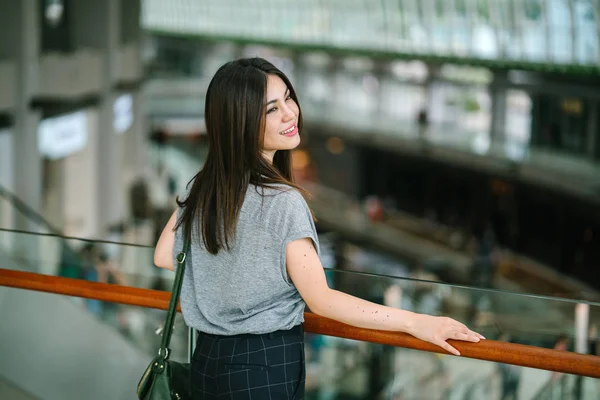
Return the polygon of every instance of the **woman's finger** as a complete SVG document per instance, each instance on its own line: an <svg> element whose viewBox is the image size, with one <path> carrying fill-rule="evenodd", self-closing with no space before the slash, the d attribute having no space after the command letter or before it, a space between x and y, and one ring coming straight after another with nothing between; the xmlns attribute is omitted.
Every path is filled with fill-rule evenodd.
<svg viewBox="0 0 600 400"><path fill-rule="evenodd" d="M437 343L437 344L448 352L457 356L460 356L460 352L455 348L445 341L440 342L442 343Z"/></svg>
<svg viewBox="0 0 600 400"><path fill-rule="evenodd" d="M486 338L482 335L469 329L467 326L458 321L454 320L452 320L457 331L465 332L471 334L478 336L480 339L484 339Z"/></svg>
<svg viewBox="0 0 600 400"><path fill-rule="evenodd" d="M481 339L485 339L486 338L482 335L474 331L470 330L468 330L468 333L471 335L476 336Z"/></svg>
<svg viewBox="0 0 600 400"><path fill-rule="evenodd" d="M479 337L479 339L484 339L486 338L482 335L469 329L468 327L461 323L457 322L455 330L461 332L465 333Z"/></svg>
<svg viewBox="0 0 600 400"><path fill-rule="evenodd" d="M466 332L458 331L454 331L449 334L447 338L451 339L474 342L479 342L480 338L476 335L470 331Z"/></svg>
<svg viewBox="0 0 600 400"><path fill-rule="evenodd" d="M463 330L469 331L469 328L465 325L457 321L456 320L456 325L458 329Z"/></svg>

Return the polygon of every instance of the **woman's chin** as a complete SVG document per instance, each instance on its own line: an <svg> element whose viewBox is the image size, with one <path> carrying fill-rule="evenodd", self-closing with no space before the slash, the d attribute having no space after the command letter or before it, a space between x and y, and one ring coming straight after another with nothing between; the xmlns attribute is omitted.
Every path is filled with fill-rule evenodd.
<svg viewBox="0 0 600 400"><path fill-rule="evenodd" d="M291 150L294 149L300 145L301 139L300 141L300 137L297 133L294 137L290 138L289 148L287 148L287 150Z"/></svg>

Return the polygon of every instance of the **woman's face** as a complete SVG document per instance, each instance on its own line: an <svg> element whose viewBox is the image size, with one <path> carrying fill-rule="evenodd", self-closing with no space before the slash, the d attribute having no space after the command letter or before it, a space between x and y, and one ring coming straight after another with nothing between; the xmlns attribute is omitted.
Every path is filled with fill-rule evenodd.
<svg viewBox="0 0 600 400"><path fill-rule="evenodd" d="M262 154L272 163L276 150L292 150L300 144L300 138L297 125L299 114L299 107L292 98L289 90L281 78L275 75L268 75L267 84L266 104L264 109L265 115L265 129L263 137L263 143Z"/></svg>

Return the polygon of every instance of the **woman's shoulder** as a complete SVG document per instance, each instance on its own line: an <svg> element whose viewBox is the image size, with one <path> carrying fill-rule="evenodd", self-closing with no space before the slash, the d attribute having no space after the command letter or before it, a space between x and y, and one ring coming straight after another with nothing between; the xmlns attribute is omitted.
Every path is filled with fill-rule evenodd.
<svg viewBox="0 0 600 400"><path fill-rule="evenodd" d="M250 202L260 203L262 209L266 208L279 209L296 209L299 207L305 207L306 203L301 193L295 188L291 186L283 184L279 184L262 187L252 185L248 190Z"/></svg>
<svg viewBox="0 0 600 400"><path fill-rule="evenodd" d="M268 199L272 199L279 202L282 201L289 201L298 200L303 198L300 192L295 188L291 186L284 184L270 184L272 185L264 186L250 185L248 192L250 192L254 195Z"/></svg>

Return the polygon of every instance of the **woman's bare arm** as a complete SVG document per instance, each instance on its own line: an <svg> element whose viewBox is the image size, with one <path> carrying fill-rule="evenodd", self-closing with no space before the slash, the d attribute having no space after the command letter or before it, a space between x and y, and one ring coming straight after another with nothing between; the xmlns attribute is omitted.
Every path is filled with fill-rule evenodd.
<svg viewBox="0 0 600 400"><path fill-rule="evenodd" d="M358 327L383 330L406 332L418 338L435 344L453 354L460 355L456 349L445 341L451 339L477 342L484 337L470 330L464 325L450 318L425 315L376 304L329 288L326 281L325 273L311 239L304 238L289 243L286 248L286 258L288 274L304 300L312 311L319 315Z"/></svg>
<svg viewBox="0 0 600 400"><path fill-rule="evenodd" d="M175 211L170 218L163 230L155 248L154 257L154 263L159 267L171 270L174 270L174 266L173 253L175 237L174 230L177 218L177 212Z"/></svg>

